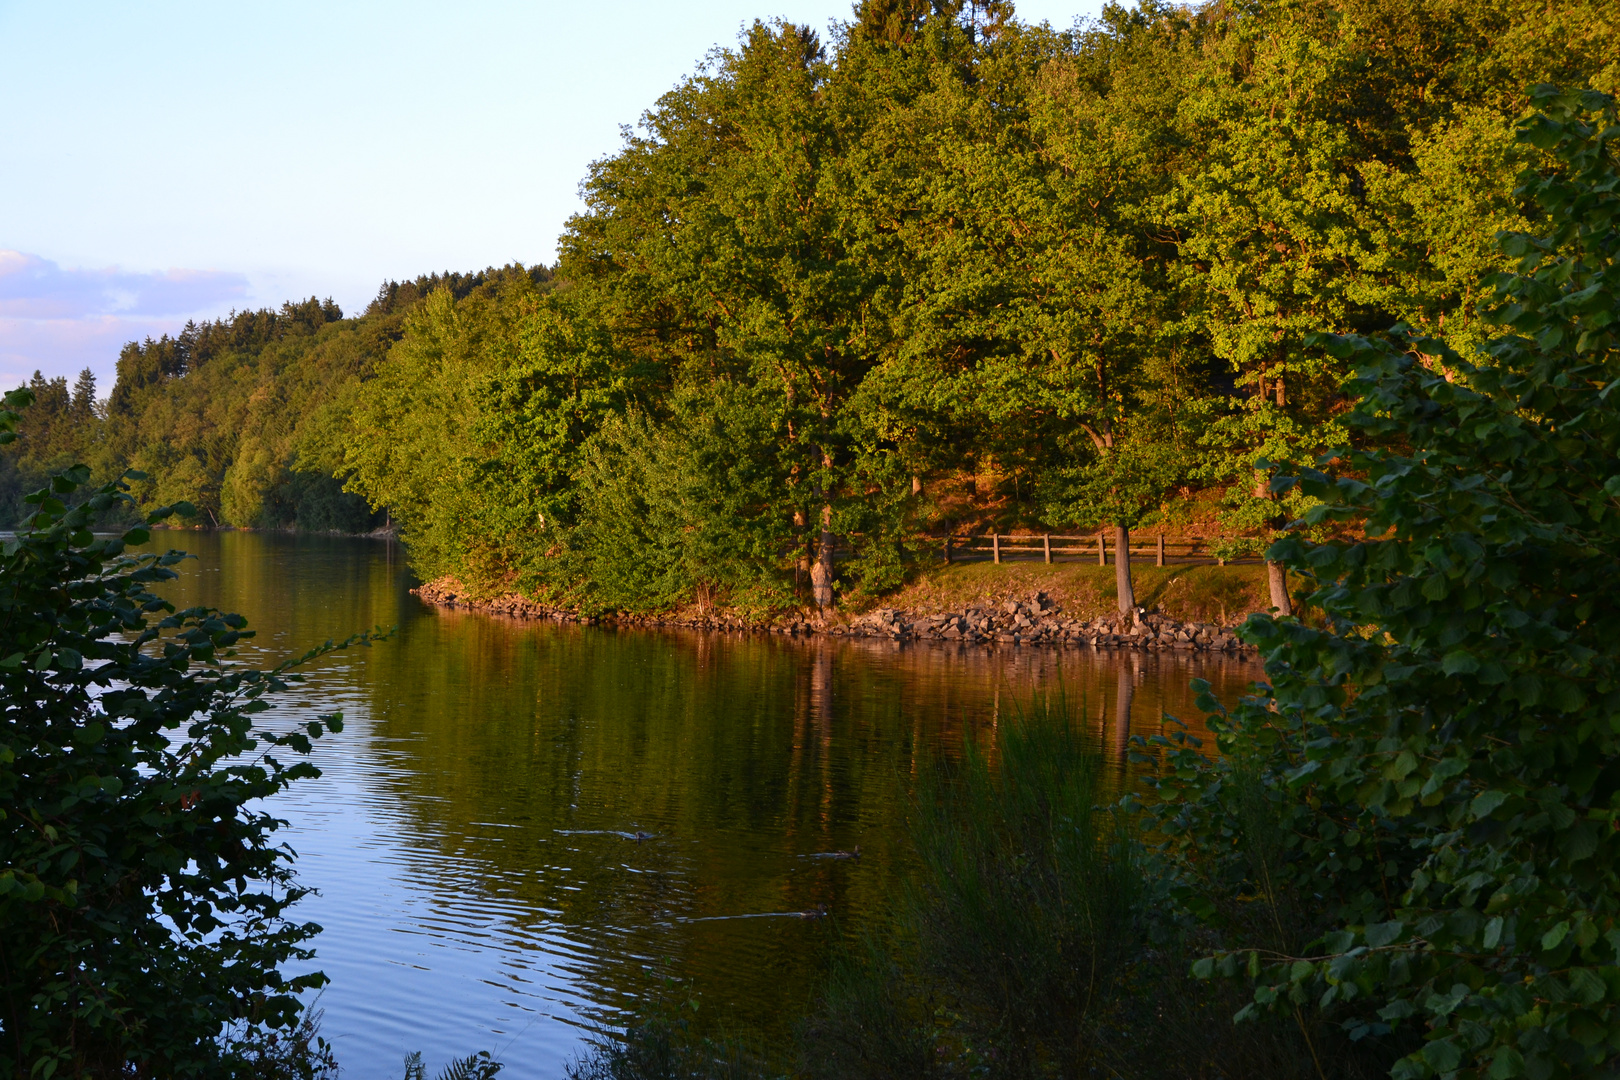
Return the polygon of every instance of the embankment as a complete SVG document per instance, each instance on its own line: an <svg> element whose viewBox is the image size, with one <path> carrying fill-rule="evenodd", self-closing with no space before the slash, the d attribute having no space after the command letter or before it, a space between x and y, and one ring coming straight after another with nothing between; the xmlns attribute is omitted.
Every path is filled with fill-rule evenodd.
<svg viewBox="0 0 1620 1080"><path fill-rule="evenodd" d="M1266 587L1263 566L1196 566L1144 567L1134 573L1139 615L1125 620L1117 613L1112 567L1032 564L966 564L939 568L877 604L854 602L828 617L802 609L783 610L761 618L723 609L690 607L652 614L618 612L595 616L549 606L513 593L483 599L452 578L439 578L412 591L429 605L477 610L511 617L608 625L681 627L807 635L813 634L1021 646L1071 646L1237 652L1246 649L1232 632L1250 612L1265 609Z"/></svg>

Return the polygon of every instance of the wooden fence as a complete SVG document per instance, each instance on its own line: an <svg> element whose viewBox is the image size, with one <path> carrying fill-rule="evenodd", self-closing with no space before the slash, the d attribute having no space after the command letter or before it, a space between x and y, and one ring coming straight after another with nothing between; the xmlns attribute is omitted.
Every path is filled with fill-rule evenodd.
<svg viewBox="0 0 1620 1080"><path fill-rule="evenodd" d="M1117 561L1117 546L1110 535L1006 534L989 533L980 535L950 536L939 538L946 562L990 561L996 563L1015 561L1067 562L1094 561L1101 566ZM1133 534L1129 547L1129 557L1132 562L1152 561L1154 565L1189 564L1248 563L1261 561L1253 557L1224 560L1213 555L1207 542L1199 540L1172 540L1159 534L1146 537Z"/></svg>

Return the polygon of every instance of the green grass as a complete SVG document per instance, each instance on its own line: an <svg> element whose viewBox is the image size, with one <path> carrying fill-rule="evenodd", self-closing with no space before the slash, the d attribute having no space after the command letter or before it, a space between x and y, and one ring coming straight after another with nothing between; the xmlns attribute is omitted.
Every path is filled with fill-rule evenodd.
<svg viewBox="0 0 1620 1080"><path fill-rule="evenodd" d="M1064 607L1065 613L1088 618L1116 612L1115 567L1081 563L977 562L953 564L926 571L913 583L877 601L868 601L863 608L892 607L921 612L944 612L972 605L1027 598L1035 592L1046 592ZM1133 565L1133 582L1139 607L1155 608L1178 620L1238 625L1250 612L1267 610L1270 605L1264 565L1175 565L1164 567Z"/></svg>

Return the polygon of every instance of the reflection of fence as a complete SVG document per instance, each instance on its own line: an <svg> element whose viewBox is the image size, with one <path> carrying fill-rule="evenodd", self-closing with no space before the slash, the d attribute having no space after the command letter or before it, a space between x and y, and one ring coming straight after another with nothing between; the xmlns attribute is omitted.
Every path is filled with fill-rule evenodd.
<svg viewBox="0 0 1620 1080"><path fill-rule="evenodd" d="M976 536L947 536L940 539L946 563L977 561L1041 561L1045 563L1091 561L1103 566L1117 559L1117 546L1109 535L1005 534L990 533ZM1129 546L1130 561L1152 561L1159 566L1174 564L1246 563L1260 561L1254 558L1220 559L1212 552L1208 543L1201 540L1173 540L1159 534L1150 538L1132 537Z"/></svg>

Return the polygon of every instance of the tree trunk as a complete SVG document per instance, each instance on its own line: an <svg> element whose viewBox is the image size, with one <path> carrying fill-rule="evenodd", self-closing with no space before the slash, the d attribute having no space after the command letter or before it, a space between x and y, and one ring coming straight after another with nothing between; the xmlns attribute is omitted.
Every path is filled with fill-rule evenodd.
<svg viewBox="0 0 1620 1080"><path fill-rule="evenodd" d="M822 509L820 531L816 557L811 569L812 594L816 604L823 613L832 606L833 599L833 539L831 529L832 508L825 505Z"/></svg>
<svg viewBox="0 0 1620 1080"><path fill-rule="evenodd" d="M1287 616L1292 615L1291 599L1287 587L1286 567L1280 562L1266 561L1271 602L1278 616Z"/></svg>
<svg viewBox="0 0 1620 1080"><path fill-rule="evenodd" d="M914 474L911 478L911 491L914 496L922 493L922 483L919 476Z"/></svg>
<svg viewBox="0 0 1620 1080"><path fill-rule="evenodd" d="M810 578L812 558L810 552L810 543L807 537L801 536L801 542L795 563L795 581L794 585L796 594L801 582ZM793 518L793 524L796 530L805 528L807 520L803 510L795 510Z"/></svg>
<svg viewBox="0 0 1620 1080"><path fill-rule="evenodd" d="M1115 548L1116 586L1119 611L1129 624L1134 624L1136 607L1130 567L1129 542L1129 530L1124 525L1115 525Z"/></svg>
<svg viewBox="0 0 1620 1080"><path fill-rule="evenodd" d="M1286 568L1280 563L1267 560L1267 568L1271 605L1279 616L1287 616L1292 614L1291 602L1287 589ZM1270 490L1268 474L1258 468L1255 472L1255 497L1269 500L1274 498ZM1273 528L1279 527L1287 519L1273 519L1271 523ZM1279 398L1282 393L1279 387Z"/></svg>

